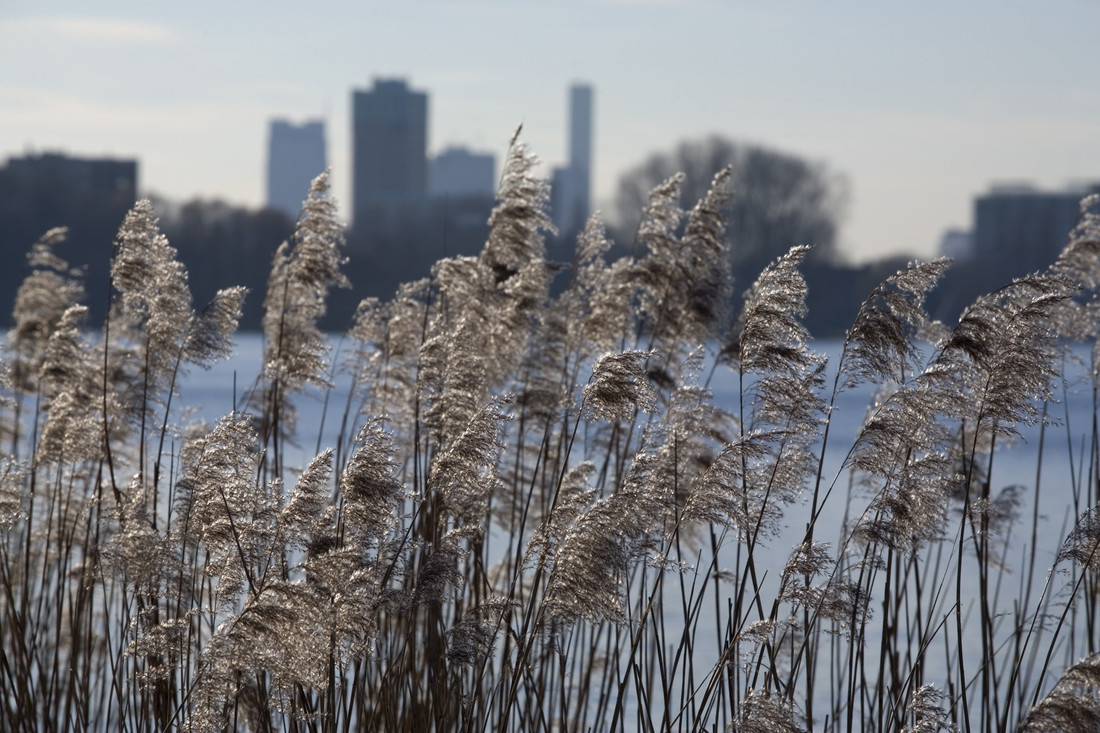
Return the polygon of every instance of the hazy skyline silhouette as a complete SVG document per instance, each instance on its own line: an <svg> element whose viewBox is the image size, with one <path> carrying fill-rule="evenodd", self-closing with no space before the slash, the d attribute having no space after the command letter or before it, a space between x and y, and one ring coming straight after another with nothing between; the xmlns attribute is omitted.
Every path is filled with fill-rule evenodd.
<svg viewBox="0 0 1100 733"><path fill-rule="evenodd" d="M567 160L567 107L563 91L577 79L591 83L599 98L594 125L593 206L608 211L620 175L655 151L672 149L678 141L716 133L821 161L849 177L852 199L840 238L840 251L859 261L901 252L931 256L945 228L971 227L972 199L1000 180L1028 180L1048 189L1099 176L1100 48L1090 38L1100 23L1100 5L1071 0L1041 3L939 2L891 7L852 1L825 6L804 2L783 5L609 0L520 7L499 2L392 4L319 2L308 8L281 2L247 8L201 1L177 8L110 0L91 7L68 0L43 5L17 0L0 8L0 157L53 149L77 155L137 158L141 163L140 190L182 200L198 196L257 206L263 202L267 123L271 118L325 119L335 195L350 220L350 92L377 77L399 76L432 96L427 146L432 154L456 144L501 155L517 123L548 171Z"/></svg>

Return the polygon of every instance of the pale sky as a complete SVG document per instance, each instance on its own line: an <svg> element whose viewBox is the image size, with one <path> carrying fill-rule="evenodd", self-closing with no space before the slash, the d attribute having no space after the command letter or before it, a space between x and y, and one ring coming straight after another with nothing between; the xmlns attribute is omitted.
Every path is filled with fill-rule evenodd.
<svg viewBox="0 0 1100 733"><path fill-rule="evenodd" d="M0 0L0 161L30 151L138 158L141 191L180 200L201 196L252 206L262 204L268 121L275 117L325 120L335 194L341 202L349 201L349 101L352 88L368 88L375 77L405 77L413 88L429 93L429 150L460 144L502 157L512 130L522 122L525 139L548 166L565 161L567 87L576 80L595 86L594 205L609 211L619 175L655 151L671 149L679 140L715 133L811 158L848 177L851 198L841 233L841 249L855 261L902 252L930 257L947 227L970 227L973 197L997 182L1026 180L1049 189L1100 177L1100 0L832 0L558 0L551 2L364 0L131 2L127 0Z"/></svg>

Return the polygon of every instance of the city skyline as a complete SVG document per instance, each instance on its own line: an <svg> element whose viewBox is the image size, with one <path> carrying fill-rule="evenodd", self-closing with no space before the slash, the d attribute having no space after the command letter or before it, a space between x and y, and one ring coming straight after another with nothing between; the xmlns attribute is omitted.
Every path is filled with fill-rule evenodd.
<svg viewBox="0 0 1100 733"><path fill-rule="evenodd" d="M200 0L183 9L107 0L93 8L70 0L33 3L17 0L0 8L0 158L34 151L139 159L142 191L181 200L216 197L256 207L264 200L265 127L270 118L325 120L335 194L350 221L350 91L378 78L400 77L433 95L428 154L458 145L503 156L510 133L522 122L524 139L544 162L544 174L569 160L561 90L582 79L601 95L593 145L593 207L609 211L619 176L656 151L670 150L679 141L716 133L820 161L849 179L852 199L841 232L841 248L856 262L903 252L930 257L946 228L969 227L971 200L997 181L1027 180L1047 190L1100 176L1100 50L1090 37L1100 23L1100 6L1081 0L999 3L984 0L891 7L853 0L822 6L802 1L785 4L612 0L518 7L497 2L423 3L413 7L321 1L306 14L290 4L232 7Z"/></svg>

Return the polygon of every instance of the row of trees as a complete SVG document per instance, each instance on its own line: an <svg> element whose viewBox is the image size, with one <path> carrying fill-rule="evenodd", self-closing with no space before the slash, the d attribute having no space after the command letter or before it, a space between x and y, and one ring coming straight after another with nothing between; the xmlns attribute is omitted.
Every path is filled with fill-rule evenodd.
<svg viewBox="0 0 1100 733"><path fill-rule="evenodd" d="M621 178L615 202L615 239L620 242L633 242L641 211L652 188L678 171L685 172L681 205L688 206L702 198L715 173L729 165L732 196L724 207L736 294L751 284L756 275L794 245L813 246L801 268L809 287L807 325L815 336L838 336L858 311L860 299L886 278L907 265L909 257L900 255L856 266L846 263L837 240L850 198L847 179L824 164L768 148L738 143L719 136L683 142L671 151L654 154ZM988 259L954 262L926 300L930 316L945 322L953 322L976 297L1029 273L1036 265L1009 258L993 261Z"/></svg>
<svg viewBox="0 0 1100 733"><path fill-rule="evenodd" d="M758 146L741 144L716 135L702 140L681 142L673 151L655 154L621 178L615 202L615 213L621 235L636 230L640 214L653 188L679 171L684 173L681 204L686 207L702 199L715 173L729 166L732 196L724 206L734 277L745 286L765 267L794 245L813 245L810 262L833 265L839 262L837 239L848 197L847 181L824 164Z"/></svg>

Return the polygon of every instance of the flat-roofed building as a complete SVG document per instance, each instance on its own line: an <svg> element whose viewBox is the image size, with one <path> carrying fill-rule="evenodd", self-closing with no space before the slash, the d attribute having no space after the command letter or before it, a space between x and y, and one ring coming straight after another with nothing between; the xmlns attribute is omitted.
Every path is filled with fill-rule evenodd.
<svg viewBox="0 0 1100 733"><path fill-rule="evenodd" d="M296 124L280 119L271 121L269 132L266 203L268 207L278 209L286 213L292 218L296 218L307 195L311 181L327 168L326 146L323 122L314 120Z"/></svg>
<svg viewBox="0 0 1100 733"><path fill-rule="evenodd" d="M428 193L427 142L428 97L426 93L411 90L403 79L386 80L376 79L371 90L354 90L352 96L352 181L353 219L357 219L373 206L414 203L424 199Z"/></svg>

